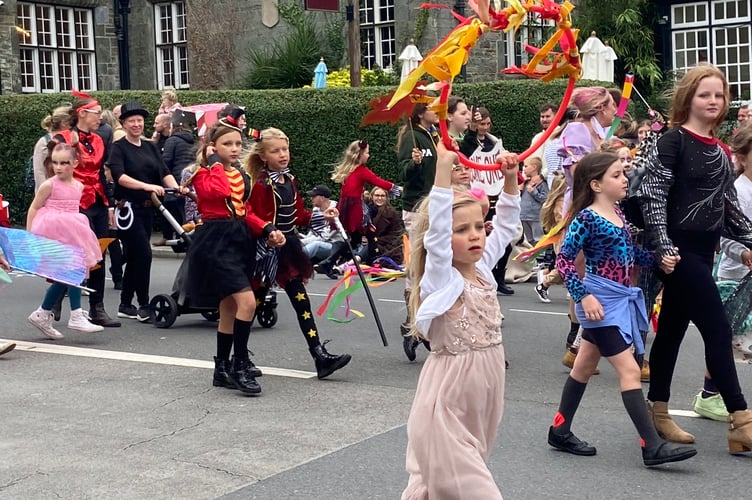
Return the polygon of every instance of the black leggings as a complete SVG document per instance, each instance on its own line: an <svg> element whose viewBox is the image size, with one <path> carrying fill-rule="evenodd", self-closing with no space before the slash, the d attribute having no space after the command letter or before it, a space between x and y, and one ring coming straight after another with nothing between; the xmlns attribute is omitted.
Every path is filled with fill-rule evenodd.
<svg viewBox="0 0 752 500"><path fill-rule="evenodd" d="M105 238L109 236L109 218L108 209L99 198L88 209L80 211L89 219L90 226L92 230L98 238ZM92 309L96 304L103 303L105 282L105 267L104 262L99 262L99 268L90 271L87 282L87 286L95 291L89 295L89 302Z"/></svg>
<svg viewBox="0 0 752 500"><path fill-rule="evenodd" d="M650 366L651 372L648 399L652 401L668 402L670 397L670 386L680 346L690 321L696 325L704 342L706 367L718 388L728 411L731 412L748 409L740 387L732 351L732 331L712 275L712 255L706 256L690 253L685 250L674 272L665 277L662 304L657 333L650 354Z"/></svg>

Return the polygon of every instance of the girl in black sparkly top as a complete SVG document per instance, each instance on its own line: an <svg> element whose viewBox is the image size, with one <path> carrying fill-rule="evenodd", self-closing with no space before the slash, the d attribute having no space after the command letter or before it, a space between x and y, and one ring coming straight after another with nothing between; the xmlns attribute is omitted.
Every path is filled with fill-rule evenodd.
<svg viewBox="0 0 752 500"><path fill-rule="evenodd" d="M297 183L289 168L290 157L289 140L282 130L270 128L262 131L246 160L245 167L253 182L250 202L255 214L266 221L271 221L286 237L286 243L280 248L267 248L262 240L258 241L254 290L257 298L262 301L273 281L283 288L288 296L295 311L300 327L316 366L318 378L322 379L348 364L351 358L349 354L331 355L321 343L317 327L313 318L313 311L304 283L312 274L312 264L304 252L299 239L294 233L295 226L309 226L312 213L304 207ZM329 219L339 214L335 208L330 208L323 215Z"/></svg>
<svg viewBox="0 0 752 500"><path fill-rule="evenodd" d="M723 121L729 106L729 87L723 73L711 65L701 65L689 70L677 84L671 103L670 126L674 127L660 138L649 162L647 172L639 191L648 236L660 255L679 255L681 260L672 274L663 277L664 291L657 335L650 354L651 377L648 398L657 432L668 441L691 443L695 437L678 427L667 413L671 382L680 346L690 321L697 326L704 342L707 368L720 393L729 412L730 429L728 435L729 452L752 451L752 416L740 387L732 353L732 331L712 276L714 252L722 235L752 248L752 224L739 210L733 185L734 175L728 147L715 137L714 131Z"/></svg>

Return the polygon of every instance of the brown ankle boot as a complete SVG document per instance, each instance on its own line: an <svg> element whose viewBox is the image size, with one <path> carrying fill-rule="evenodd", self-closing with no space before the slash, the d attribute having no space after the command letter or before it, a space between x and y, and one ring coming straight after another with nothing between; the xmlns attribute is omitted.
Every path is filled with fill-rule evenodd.
<svg viewBox="0 0 752 500"><path fill-rule="evenodd" d="M752 411L748 410L736 411L729 415L729 425L728 440L729 452L733 454L752 451Z"/></svg>
<svg viewBox="0 0 752 500"><path fill-rule="evenodd" d="M686 444L694 443L695 437L691 434L682 430L673 420L668 412L668 402L652 402L647 401L647 406L657 432L660 437L670 442Z"/></svg>

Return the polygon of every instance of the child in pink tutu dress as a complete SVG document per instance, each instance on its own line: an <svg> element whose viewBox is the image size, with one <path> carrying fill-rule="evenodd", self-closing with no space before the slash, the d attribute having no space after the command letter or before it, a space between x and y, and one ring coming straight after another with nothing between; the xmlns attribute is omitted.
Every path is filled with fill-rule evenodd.
<svg viewBox="0 0 752 500"><path fill-rule="evenodd" d="M71 245L82 248L85 253L87 266L91 267L101 260L101 249L97 238L91 229L87 217L79 212L79 206L83 185L73 178L73 171L77 164L77 146L78 138L75 132L65 131L54 136L48 146L49 153L47 161L55 174L41 184L28 211L27 218L27 231ZM62 339L63 335L52 326L53 315L51 309L68 289L71 307L71 314L68 324L69 329L87 332L95 332L103 330L102 326L92 324L81 306L81 289L67 286L54 281L47 291L42 305L29 316L29 321L50 339Z"/></svg>
<svg viewBox="0 0 752 500"><path fill-rule="evenodd" d="M419 208L418 237L411 256L410 268L415 284L409 305L415 319L413 333L430 341L431 352L422 369L407 425L408 441L406 465L410 480L402 495L402 500L498 500L503 498L486 464L494 444L504 405L505 361L501 330L501 316L492 269L516 234L520 210L520 200L517 180L518 162L515 154L505 153L497 158L505 177L504 190L497 203L492 232L486 237L483 212L489 208L485 196L474 191L453 191L450 182L452 168L458 157L440 145L434 187Z"/></svg>

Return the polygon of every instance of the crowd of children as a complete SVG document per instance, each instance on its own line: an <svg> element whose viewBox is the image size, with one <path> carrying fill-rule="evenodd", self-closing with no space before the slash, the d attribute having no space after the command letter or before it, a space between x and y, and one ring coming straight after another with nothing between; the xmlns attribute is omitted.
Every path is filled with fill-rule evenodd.
<svg viewBox="0 0 752 500"><path fill-rule="evenodd" d="M232 104L200 140L195 162L170 169L157 157L154 161L155 182L173 184L179 176L182 191L193 190L196 206L185 205L185 218L197 224L189 255L188 293L194 305L219 308L213 385L259 396L261 371L249 358L248 341L257 303L273 285L282 288L289 298L319 378L326 378L350 363L351 354L330 354L321 338L305 284L315 270L298 234L298 228L339 230L351 245L339 244L318 265L319 271L330 276L338 259L355 257L347 251L366 241L370 254L377 253L377 223L401 235L400 223L386 198L402 195L402 218L411 248L404 298L408 314L401 328L405 353L412 362L421 343L428 350L407 424L408 441L406 467L410 477L402 499L451 498L502 498L487 465L504 409L505 362L498 297L511 244L521 234L533 245L555 228L563 228L561 241L548 250L556 263L540 275L535 291L541 302L550 302L549 287L560 277L571 300L567 363L573 365L547 438L549 446L577 455L596 455L596 449L573 434L571 426L587 384L604 356L618 373L622 402L638 433L645 466L685 460L695 455L694 436L678 428L667 411L676 356L690 320L696 324L705 342L707 369L704 386L694 403L699 412L722 404L724 412L707 410L730 420L728 442L731 453L752 450L752 416L740 388L731 346L752 355L751 332L732 332L714 281L713 260L718 241L723 252L716 276L723 281L740 282L752 267L752 143L752 126L738 129L730 150L713 135L728 109L729 93L724 75L709 64L692 69L677 83L668 130L657 139L653 120L626 127L618 140L606 134L615 112L614 96L602 87L577 89L574 100L577 110L554 141L558 163L545 146L524 162L521 173L517 155L504 151L500 140L491 135L488 111L450 97L448 109L449 133L461 152L493 154L501 174L498 186L479 189L455 152L447 149L436 131L436 112L418 103L396 140L402 186L378 176L366 166L372 152L367 141L350 142L330 179L342 185L339 204L329 201L330 189L321 184L309 192L316 210L307 210L291 165L290 140L282 130L268 127L247 143L244 110ZM76 181L81 151L97 151L88 121L45 138L44 173L27 217L29 231L83 248L90 266L103 266L97 225L78 212L80 207L108 208L103 186ZM53 326L53 307L67 291L72 306L68 328L91 333L109 325L103 309L91 318L81 309L81 288L53 283L29 321L51 339L63 338ZM651 355L647 406L640 383L645 377L643 357L656 276L663 282L663 303ZM115 161L114 180L120 189L165 192L131 176ZM184 125L176 95L167 92L161 109L177 128ZM124 141L139 142L140 131L127 126ZM78 107L98 116L102 108L88 100ZM125 103L125 117L146 113L133 103ZM366 185L374 186L370 207L362 198ZM148 296L148 279L145 291L138 288L140 304ZM700 176L692 158L704 158Z"/></svg>

